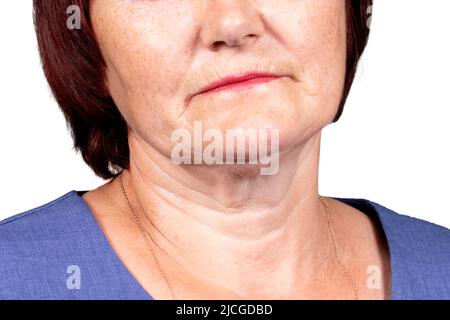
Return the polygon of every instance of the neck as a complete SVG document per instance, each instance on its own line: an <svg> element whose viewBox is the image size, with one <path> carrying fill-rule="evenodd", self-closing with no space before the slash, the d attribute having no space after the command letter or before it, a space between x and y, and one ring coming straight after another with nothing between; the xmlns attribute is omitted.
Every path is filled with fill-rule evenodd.
<svg viewBox="0 0 450 320"><path fill-rule="evenodd" d="M273 176L255 176L253 168L238 167L178 166L157 152L136 136L130 136L130 169L124 171L123 181L131 202L137 213L145 224L146 229L152 234L156 247L163 250L156 252L159 258L174 267L169 268L168 277L184 274L197 283L204 283L211 287L227 290L242 297L254 297L258 298L291 296L301 288L310 288L312 282L329 269L334 261L325 213L318 194L318 168L320 145L320 133L299 147L293 148L280 155L280 169L278 174ZM165 269L166 263L161 263Z"/></svg>

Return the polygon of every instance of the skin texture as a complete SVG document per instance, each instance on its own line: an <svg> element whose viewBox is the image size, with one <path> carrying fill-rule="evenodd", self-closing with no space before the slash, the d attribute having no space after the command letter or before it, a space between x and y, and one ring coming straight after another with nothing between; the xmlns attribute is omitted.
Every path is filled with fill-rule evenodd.
<svg viewBox="0 0 450 320"><path fill-rule="evenodd" d="M318 175L321 130L331 122L337 110L343 88L346 56L345 4L344 0L255 0L251 1L173 0L93 0L91 4L92 22L107 65L106 85L129 126L130 168L124 172L125 186L132 204L153 237L153 248L173 287L177 299L353 299L353 289L336 262L324 209L319 200ZM280 170L275 176L261 176L257 165L178 166L171 161L170 155L174 144L170 136L175 129L184 128L192 132L194 120L202 120L204 130L212 128L222 131L235 128L280 128ZM336 200L326 198L333 222L339 254L357 286L360 298L389 299L389 254L379 227L364 214ZM83 195L111 246L139 283L156 299L171 299L171 295L123 199L117 178ZM239 91L225 91L204 95L194 94L206 85L223 77L256 70L277 73L280 79ZM368 289L367 284L367 267L374 264L380 268L381 284L380 289Z"/></svg>

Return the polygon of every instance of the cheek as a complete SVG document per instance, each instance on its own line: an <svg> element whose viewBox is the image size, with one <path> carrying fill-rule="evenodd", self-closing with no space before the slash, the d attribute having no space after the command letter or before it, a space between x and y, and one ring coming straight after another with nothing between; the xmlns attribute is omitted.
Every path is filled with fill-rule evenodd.
<svg viewBox="0 0 450 320"><path fill-rule="evenodd" d="M93 14L99 13L98 17L93 18L94 26L100 46L108 67L106 72L107 84L111 94L118 107L131 127L142 135L146 132L167 131L176 125L172 123L180 113L183 100L178 91L189 62L184 49L181 45L186 42L188 30L186 26L193 25L189 20L189 15L185 14L178 24L168 23L174 19L164 18L168 11L158 7L153 7L150 15L146 2L138 2L134 5L126 5L114 0L96 0L98 7L92 9ZM180 12L188 13L189 8L179 8ZM177 12L170 11L171 16L178 16ZM175 50L173 43L180 44ZM156 9L163 12L154 12ZM154 139L158 138L153 134Z"/></svg>
<svg viewBox="0 0 450 320"><path fill-rule="evenodd" d="M312 0L310 1L303 1L297 15L293 15L284 26L286 46L299 64L299 79L303 98L311 104L310 108L316 111L314 115L319 118L333 118L339 104L344 84L346 67L346 27L345 2L341 0Z"/></svg>

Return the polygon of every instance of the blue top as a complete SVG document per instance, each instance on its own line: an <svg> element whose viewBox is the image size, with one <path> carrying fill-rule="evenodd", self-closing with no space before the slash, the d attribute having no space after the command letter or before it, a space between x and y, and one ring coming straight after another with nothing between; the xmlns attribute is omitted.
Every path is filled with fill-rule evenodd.
<svg viewBox="0 0 450 320"><path fill-rule="evenodd" d="M6 219L0 222L0 299L153 299L150 295L145 291L119 259L102 232L87 205L81 196L85 191L72 191L44 205ZM364 199L335 198L363 212L379 222L388 243L391 265L391 299L450 299L450 230L432 223L396 213L374 202Z"/></svg>

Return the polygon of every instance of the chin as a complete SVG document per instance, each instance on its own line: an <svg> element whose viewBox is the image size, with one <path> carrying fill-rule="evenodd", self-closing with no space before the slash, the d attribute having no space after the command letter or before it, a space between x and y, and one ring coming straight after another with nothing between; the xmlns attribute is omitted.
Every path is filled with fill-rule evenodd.
<svg viewBox="0 0 450 320"><path fill-rule="evenodd" d="M235 118L224 123L217 124L217 126L221 132L225 135L228 130L238 133L242 136L246 137L248 134L253 133L259 137L258 142L264 141L270 149L272 139L276 139L280 150L288 146L296 141L301 133L299 127L299 123L287 118L283 115L277 117L275 113L267 114L263 114L256 112L253 114L247 115L249 114L242 113L238 119Z"/></svg>

